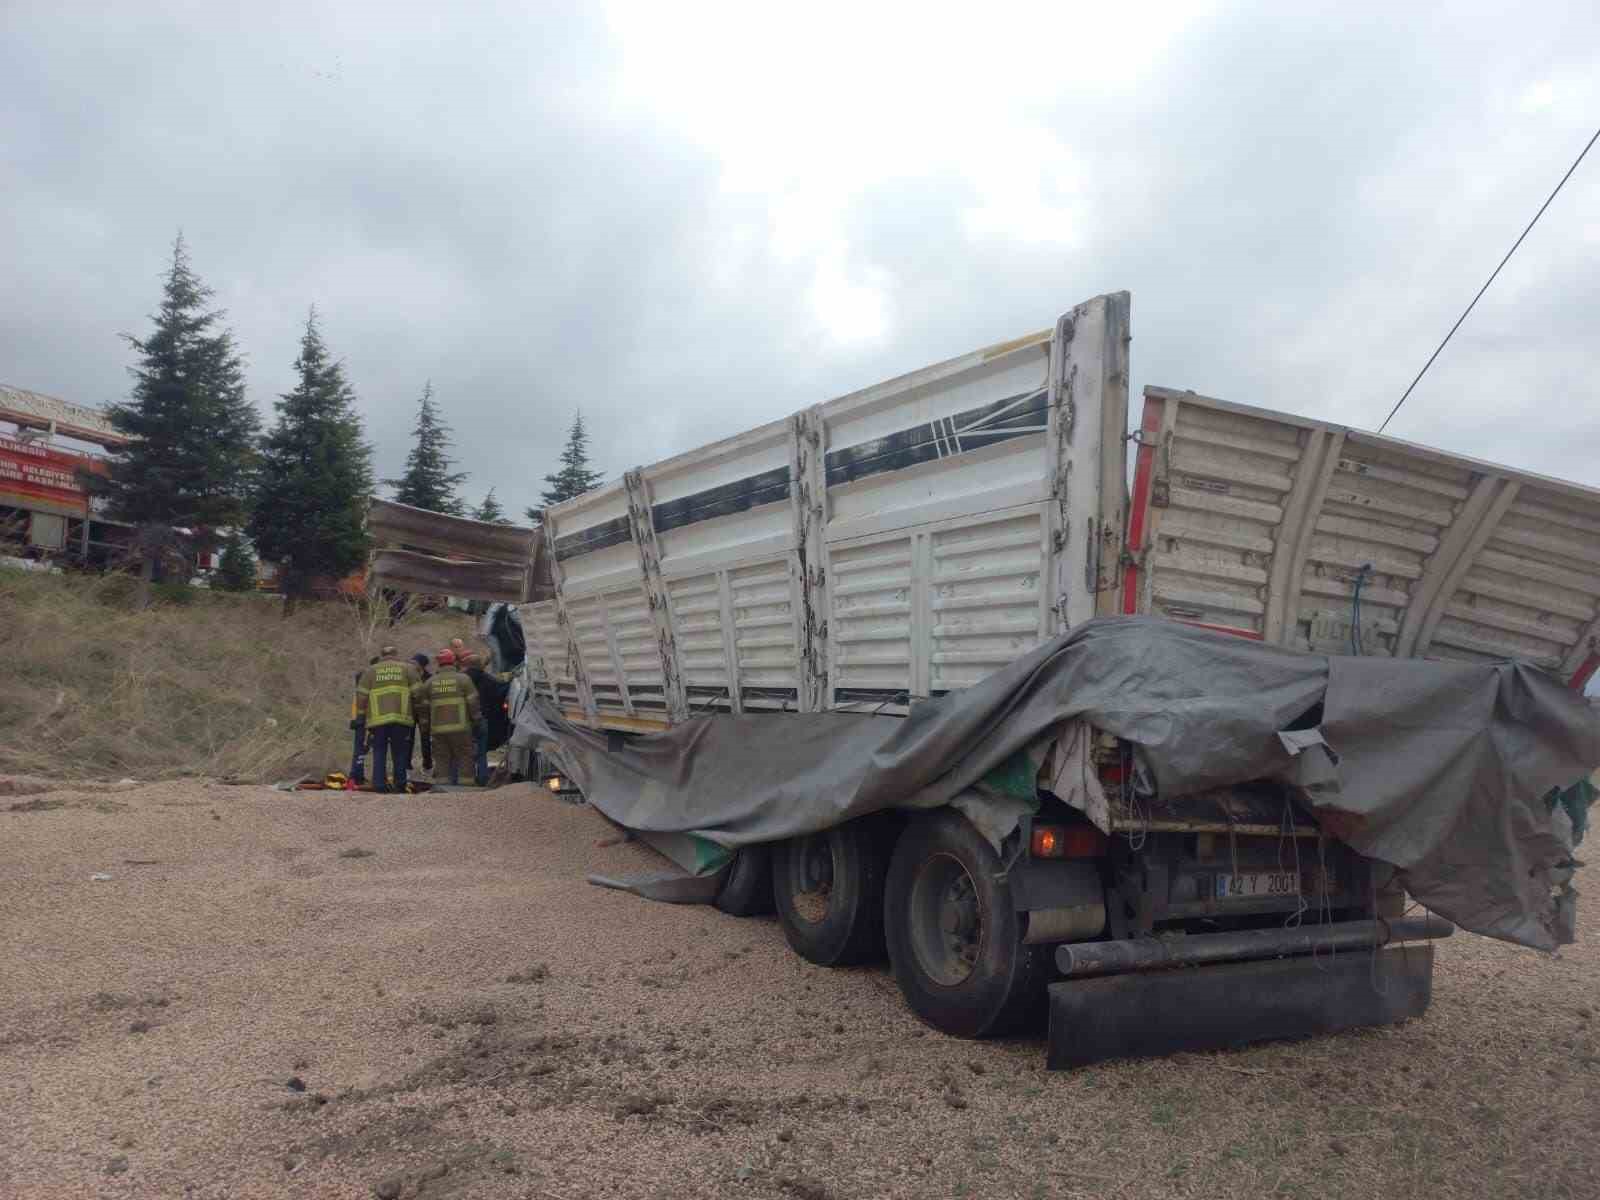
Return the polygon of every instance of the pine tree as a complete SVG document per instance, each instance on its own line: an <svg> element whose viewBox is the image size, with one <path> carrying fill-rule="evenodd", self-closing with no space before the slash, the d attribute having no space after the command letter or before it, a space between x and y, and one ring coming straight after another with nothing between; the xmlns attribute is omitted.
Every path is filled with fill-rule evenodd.
<svg viewBox="0 0 1600 1200"><path fill-rule="evenodd" d="M262 558L279 563L287 613L307 594L316 577L341 577L364 563L370 546L363 520L373 486L370 448L365 442L352 388L345 379L342 363L330 358L319 331L314 308L309 314L296 363L299 382L276 403L277 424L264 440L259 488L249 534Z"/></svg>
<svg viewBox="0 0 1600 1200"><path fill-rule="evenodd" d="M546 507L571 499L595 488L604 481L603 473L590 468L588 454L588 436L581 412L577 411L569 431L568 441L561 454L561 466L558 471L545 476L547 487L540 498ZM530 519L534 510L529 509Z"/></svg>
<svg viewBox="0 0 1600 1200"><path fill-rule="evenodd" d="M405 470L399 479L384 480L385 484L394 488L397 502L432 511L453 515L462 515L464 507L456 489L468 473L450 473L453 460L446 452L451 444L449 427L440 420L429 381L425 386L420 400L417 422L414 428L415 443L407 458Z"/></svg>
<svg viewBox="0 0 1600 1200"><path fill-rule="evenodd" d="M495 496L495 490L492 486L485 496L483 502L470 514L474 519L480 521L508 525L512 523L505 515L504 511Z"/></svg>
<svg viewBox="0 0 1600 1200"><path fill-rule="evenodd" d="M155 329L145 338L123 335L139 356L128 401L109 407L110 421L131 442L111 452L105 478L88 477L91 486L108 500L110 517L135 525L141 557L140 607L146 606L158 559L176 550L187 557L217 544L216 529L240 525L247 514L259 416L246 398L242 363L229 330L218 325L224 313L205 307L212 293L193 273L181 233L175 241L159 310L151 316Z"/></svg>
<svg viewBox="0 0 1600 1200"><path fill-rule="evenodd" d="M255 561L243 537L236 531L229 534L223 544L222 554L212 577L212 586L219 590L230 592L251 592L257 587L257 575Z"/></svg>

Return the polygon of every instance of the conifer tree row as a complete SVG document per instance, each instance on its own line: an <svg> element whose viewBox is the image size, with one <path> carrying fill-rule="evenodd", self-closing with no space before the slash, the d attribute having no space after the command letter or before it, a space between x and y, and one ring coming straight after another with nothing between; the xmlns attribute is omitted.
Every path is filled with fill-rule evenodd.
<svg viewBox="0 0 1600 1200"><path fill-rule="evenodd" d="M84 484L106 499L109 517L135 525L141 572L140 605L148 604L151 583L165 567L187 578L199 553L226 546L212 581L223 590L249 590L255 586L255 554L279 566L288 611L320 581L344 576L364 563L370 550L364 518L376 481L354 392L341 364L324 343L314 307L308 315L295 364L296 384L275 402L276 421L263 438L259 414L246 397L243 362L221 312L208 306L212 293L194 272L180 232L163 279L162 298L147 336L122 335L137 354L128 399L109 408L110 422L130 440L109 454L106 474L85 476ZM458 489L468 474L452 470L451 431L442 417L430 381L419 398L413 444L399 478L385 481L400 503L451 515L469 513ZM595 488L605 477L589 463L589 435L580 411L574 415L557 470L546 476L543 505L559 503ZM470 514L480 521L511 524L492 486ZM538 522L543 509L528 508L528 516Z"/></svg>

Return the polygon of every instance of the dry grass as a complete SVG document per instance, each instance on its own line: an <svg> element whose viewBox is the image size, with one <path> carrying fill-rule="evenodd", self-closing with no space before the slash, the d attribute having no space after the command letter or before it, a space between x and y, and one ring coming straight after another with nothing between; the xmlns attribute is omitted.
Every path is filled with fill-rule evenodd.
<svg viewBox="0 0 1600 1200"><path fill-rule="evenodd" d="M133 581L122 576L45 575L0 568L0 658L5 664L6 687L0 690L0 770L68 778L203 776L260 780L338 768L349 761L348 710L355 671L387 640L406 652L436 649L455 636L472 637L472 619L460 613L421 614L390 630L378 612L347 602L311 604L284 620L278 601L257 595L235 596L184 587L159 589L156 605L141 613L132 604Z"/></svg>

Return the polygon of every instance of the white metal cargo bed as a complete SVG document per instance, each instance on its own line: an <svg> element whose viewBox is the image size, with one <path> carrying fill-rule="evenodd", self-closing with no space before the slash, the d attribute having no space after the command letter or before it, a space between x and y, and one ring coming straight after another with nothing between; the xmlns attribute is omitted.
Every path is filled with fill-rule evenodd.
<svg viewBox="0 0 1600 1200"><path fill-rule="evenodd" d="M1148 612L1315 652L1533 660L1581 688L1600 662L1600 492L1341 427L1157 387L1145 391L1130 505L1126 479L1129 295L1120 292L1079 305L1047 330L923 369L651 466L549 510L530 576L536 599L521 606L530 681L576 719L620 729L655 728L693 713L840 709L904 712L913 701L969 685L1048 638L1096 615Z"/></svg>
<svg viewBox="0 0 1600 1200"><path fill-rule="evenodd" d="M1130 519L1131 564L1123 611L1170 616L1273 643L1324 653L1477 660L1515 658L1534 662L1582 689L1600 662L1595 649L1600 617L1600 491L1342 427L1159 387L1145 390Z"/></svg>
<svg viewBox="0 0 1600 1200"><path fill-rule="evenodd" d="M815 710L851 705L903 712L911 700L968 685L1064 628L1116 608L1117 556L1122 540L1128 296L1124 293L1082 304L1048 331L994 346L808 409L796 415L640 470L545 513L546 556L555 598L523 606L534 671L571 711L623 728L680 718L689 711Z"/></svg>

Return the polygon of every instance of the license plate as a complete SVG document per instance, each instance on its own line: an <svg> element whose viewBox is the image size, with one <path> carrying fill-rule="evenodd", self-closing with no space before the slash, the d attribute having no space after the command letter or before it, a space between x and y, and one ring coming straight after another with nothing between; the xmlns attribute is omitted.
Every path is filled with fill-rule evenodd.
<svg viewBox="0 0 1600 1200"><path fill-rule="evenodd" d="M1299 896L1301 889L1299 872L1276 872L1272 873L1250 873L1220 874L1216 876L1215 899L1241 899L1268 898L1280 896Z"/></svg>

